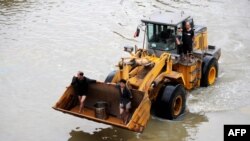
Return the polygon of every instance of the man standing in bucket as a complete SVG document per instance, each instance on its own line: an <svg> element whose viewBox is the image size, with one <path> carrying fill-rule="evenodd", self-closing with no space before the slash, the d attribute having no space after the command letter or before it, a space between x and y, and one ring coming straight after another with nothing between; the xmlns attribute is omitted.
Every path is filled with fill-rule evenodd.
<svg viewBox="0 0 250 141"><path fill-rule="evenodd" d="M81 71L79 71L76 76L73 77L71 84L73 86L75 93L78 97L80 104L79 113L81 113L84 106L84 102L87 96L88 92L88 88L89 84L98 82L95 80L90 79L84 76L84 73Z"/></svg>
<svg viewBox="0 0 250 141"><path fill-rule="evenodd" d="M120 106L119 104L120 110L120 114L122 121L123 119L123 124L127 124L129 117L130 113L129 111L131 108L131 101L133 97L129 89L130 88L127 88L126 84L126 80L122 79L121 79L118 84L112 83L108 83L106 84L111 84L115 85L115 87L119 90L120 98Z"/></svg>
<svg viewBox="0 0 250 141"><path fill-rule="evenodd" d="M126 86L126 80L122 79L119 82L119 84L115 86L119 89L120 97L120 114L124 124L127 124L129 116L129 111L131 108L131 103L132 95L130 91Z"/></svg>

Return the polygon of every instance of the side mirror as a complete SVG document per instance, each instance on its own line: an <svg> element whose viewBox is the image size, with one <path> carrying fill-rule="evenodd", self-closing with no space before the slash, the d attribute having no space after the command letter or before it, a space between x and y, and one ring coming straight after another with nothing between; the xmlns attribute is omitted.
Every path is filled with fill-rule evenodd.
<svg viewBox="0 0 250 141"><path fill-rule="evenodd" d="M140 30L137 26L136 32L134 34L134 38L139 37L140 31Z"/></svg>
<svg viewBox="0 0 250 141"><path fill-rule="evenodd" d="M132 53L133 51L133 47L129 46L124 46L124 51L129 52L127 53Z"/></svg>

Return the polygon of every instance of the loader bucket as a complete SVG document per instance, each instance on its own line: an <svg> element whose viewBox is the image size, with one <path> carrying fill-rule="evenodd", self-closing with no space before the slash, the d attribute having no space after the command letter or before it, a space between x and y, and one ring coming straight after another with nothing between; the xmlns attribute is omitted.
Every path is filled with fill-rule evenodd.
<svg viewBox="0 0 250 141"><path fill-rule="evenodd" d="M71 115L76 116L82 118L86 118L98 122L116 126L137 132L142 132L145 127L150 116L151 103L146 93L136 90L132 89L131 92L133 96L132 103L131 102L132 107L130 112L131 114L128 124L124 124L120 118L119 109L120 95L118 89L114 85L110 85L103 83L96 83L94 84L90 84L89 87L87 98L86 97L84 108L82 113L79 113L79 104L77 96L74 94L74 90L72 86L69 86L59 100L53 107L55 109ZM102 102L106 104L104 111L99 111L103 109L97 109L96 104ZM108 114L103 116L99 114ZM99 118L104 117L106 118Z"/></svg>

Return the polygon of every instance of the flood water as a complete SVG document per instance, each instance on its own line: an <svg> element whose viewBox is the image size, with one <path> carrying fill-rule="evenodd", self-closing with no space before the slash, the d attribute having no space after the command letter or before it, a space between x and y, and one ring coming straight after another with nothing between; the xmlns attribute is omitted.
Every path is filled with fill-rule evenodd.
<svg viewBox="0 0 250 141"><path fill-rule="evenodd" d="M135 141L139 140L158 141L164 140L171 141L209 140L218 141L223 140L223 124L250 124L250 40L250 15L250 0L123 0L0 0L0 106L0 140L9 141L77 141L100 140ZM219 76L215 85L208 88L200 88L190 92L188 98L186 114L177 121L170 121L162 120L152 116L145 131L141 134L75 117L55 111L51 108L64 91L66 86L70 83L72 76L79 70L83 70L88 77L103 81L108 73L113 70L120 57L127 55L122 51L124 45L136 45L142 48L142 37L134 39L133 34L141 18L158 11L180 13L182 11L193 16L196 24L208 26L209 44L222 48L222 55L219 61L220 68Z"/></svg>

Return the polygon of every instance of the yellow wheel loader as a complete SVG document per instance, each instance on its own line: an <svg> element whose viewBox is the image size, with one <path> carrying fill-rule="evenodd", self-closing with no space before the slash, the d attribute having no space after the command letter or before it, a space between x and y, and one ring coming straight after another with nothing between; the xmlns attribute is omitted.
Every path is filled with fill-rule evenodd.
<svg viewBox="0 0 250 141"><path fill-rule="evenodd" d="M139 49L136 47L123 47L126 52L130 53L130 57L122 57L117 66L117 70L112 71L107 77L104 83L89 84L88 95L86 99L83 113L78 113L79 109L79 103L77 97L75 96L73 87L69 86L59 100L52 108L69 114L107 124L116 126L138 132L142 132L150 118L151 113L163 119L175 119L184 113L186 105L187 91L203 86L208 86L214 84L218 75L218 61L222 51L214 46L208 45L207 36L207 27L194 24L193 18L186 15L157 13L141 20L143 22L138 27L135 36L139 36L140 29L144 31L144 39L143 48ZM129 122L125 125L120 118L119 108L120 94L115 86L107 84L107 82L117 83L122 79L127 80L127 87L130 89L133 96ZM176 41L178 29L184 28L185 22L189 22L194 32L194 37L193 52L188 55L189 59L182 59L179 52L179 48ZM97 105L101 102L105 103L101 110ZM164 31L167 34L164 39L161 39L161 35Z"/></svg>

